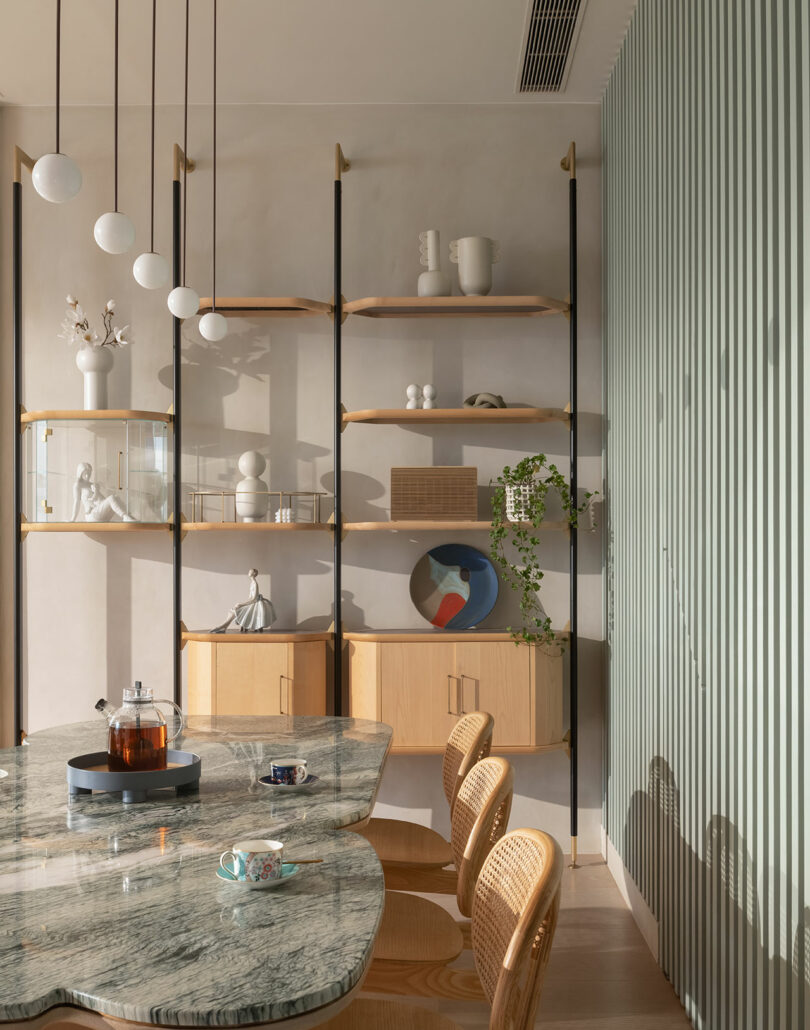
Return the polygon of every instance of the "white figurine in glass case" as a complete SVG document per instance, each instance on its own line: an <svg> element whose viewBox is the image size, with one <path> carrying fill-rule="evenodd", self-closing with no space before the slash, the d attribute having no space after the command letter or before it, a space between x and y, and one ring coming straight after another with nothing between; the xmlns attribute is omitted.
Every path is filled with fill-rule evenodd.
<svg viewBox="0 0 810 1030"><path fill-rule="evenodd" d="M89 462L81 462L78 466L73 490L74 503L71 521L76 522L83 507L85 522L110 522L116 515L126 522L136 521L124 507L116 494L109 494L96 482L92 478L93 469Z"/></svg>

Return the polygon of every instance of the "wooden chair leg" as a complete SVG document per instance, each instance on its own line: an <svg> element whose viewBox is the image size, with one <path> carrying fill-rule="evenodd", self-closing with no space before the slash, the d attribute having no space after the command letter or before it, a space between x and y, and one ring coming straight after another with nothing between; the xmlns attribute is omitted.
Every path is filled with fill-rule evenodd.
<svg viewBox="0 0 810 1030"><path fill-rule="evenodd" d="M363 992L434 998L439 997L459 1000L488 1001L483 988L475 971L454 969L442 964L385 960L373 960L363 986Z"/></svg>
<svg viewBox="0 0 810 1030"><path fill-rule="evenodd" d="M419 893L456 894L457 890L457 874L454 868L433 868L423 869L403 867L384 867L385 885L387 890L410 891Z"/></svg>

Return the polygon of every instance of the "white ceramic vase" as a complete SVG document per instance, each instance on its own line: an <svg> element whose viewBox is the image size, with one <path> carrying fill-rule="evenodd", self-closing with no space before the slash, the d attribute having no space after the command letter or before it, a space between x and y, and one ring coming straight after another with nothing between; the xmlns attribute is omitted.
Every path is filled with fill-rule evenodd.
<svg viewBox="0 0 810 1030"><path fill-rule="evenodd" d="M96 347L92 346L84 346L77 351L76 358L76 365L83 374L84 382L84 399L83 404L84 410L105 410L108 406L107 376L113 367L114 362L112 348L105 346Z"/></svg>
<svg viewBox="0 0 810 1030"><path fill-rule="evenodd" d="M460 291L465 295L474 296L488 295L492 287L492 265L498 261L500 257L498 242L486 237L465 237L450 243L450 261L458 265Z"/></svg>
<svg viewBox="0 0 810 1030"><path fill-rule="evenodd" d="M240 456L238 463L239 470L245 478L238 482L236 486L236 514L245 522L258 522L263 520L267 512L269 499L267 495L267 484L259 478L266 469L266 460L258 451L247 451Z"/></svg>
<svg viewBox="0 0 810 1030"><path fill-rule="evenodd" d="M424 272L419 276L417 286L418 297L442 296L449 296L451 292L450 278L440 270L440 234L438 230L426 230L420 234L420 263L428 267L428 271Z"/></svg>

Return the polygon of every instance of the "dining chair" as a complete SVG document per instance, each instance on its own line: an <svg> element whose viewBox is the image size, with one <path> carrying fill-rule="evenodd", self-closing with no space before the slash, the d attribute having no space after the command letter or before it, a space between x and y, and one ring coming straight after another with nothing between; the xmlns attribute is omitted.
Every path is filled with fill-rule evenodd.
<svg viewBox="0 0 810 1030"><path fill-rule="evenodd" d="M557 922L563 866L561 847L549 834L533 829L517 829L503 836L493 847L483 865L474 892L472 910L472 947L476 968L491 1010L489 1030L530 1030L534 1022ZM438 1013L396 1001L360 998L323 1026L321 1030L365 1030L371 1026L379 1030L461 1030L458 1024Z"/></svg>
<svg viewBox="0 0 810 1030"><path fill-rule="evenodd" d="M383 818L371 818L366 825L353 830L368 839L376 851L386 873L387 885L389 876L393 871L397 880L389 886L399 890L416 889L429 890L431 885L420 882L412 874L442 870L453 862L452 845L441 834L429 827L408 821ZM465 714L454 726L446 745L442 765L442 781L444 793L452 814L455 798L469 770L490 752L494 723L492 716L484 711ZM433 889L455 892L455 874L451 871L444 886L436 884Z"/></svg>
<svg viewBox="0 0 810 1030"><path fill-rule="evenodd" d="M469 923L459 924L445 908L419 895L388 890L385 897L385 907L367 978L367 991L484 1000L483 989L474 972L447 968L463 952ZM512 803L514 776L510 763L501 757L487 757L474 765L462 784L453 807L451 841L454 860L458 872L456 901L462 915L470 917L475 885L486 858L494 845L505 834Z"/></svg>

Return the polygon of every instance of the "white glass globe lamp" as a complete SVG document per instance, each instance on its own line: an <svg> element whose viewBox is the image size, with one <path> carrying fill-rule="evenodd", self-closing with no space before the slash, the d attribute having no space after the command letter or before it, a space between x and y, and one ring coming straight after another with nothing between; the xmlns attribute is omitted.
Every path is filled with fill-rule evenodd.
<svg viewBox="0 0 810 1030"><path fill-rule="evenodd" d="M60 153L52 153L44 155L37 160L32 170L32 182L38 194L45 199L53 203L63 203L75 197L82 186L82 174L76 163L67 155Z"/></svg>
<svg viewBox="0 0 810 1030"><path fill-rule="evenodd" d="M153 252L147 252L141 254L135 261L133 265L133 275L137 282L146 289L158 289L168 283L170 271L168 262L160 254Z"/></svg>
<svg viewBox="0 0 810 1030"><path fill-rule="evenodd" d="M186 286L177 286L169 293L167 301L169 309L173 316L180 319L187 319L196 315L199 308L200 299L195 290Z"/></svg>
<svg viewBox="0 0 810 1030"><path fill-rule="evenodd" d="M110 254L123 254L131 247L135 239L135 228L130 218L122 212L113 211L102 214L96 221L94 227L94 238L101 249Z"/></svg>
<svg viewBox="0 0 810 1030"><path fill-rule="evenodd" d="M216 342L224 338L227 334L228 330L226 318L218 312L209 312L200 319L199 328L201 334L207 341Z"/></svg>

